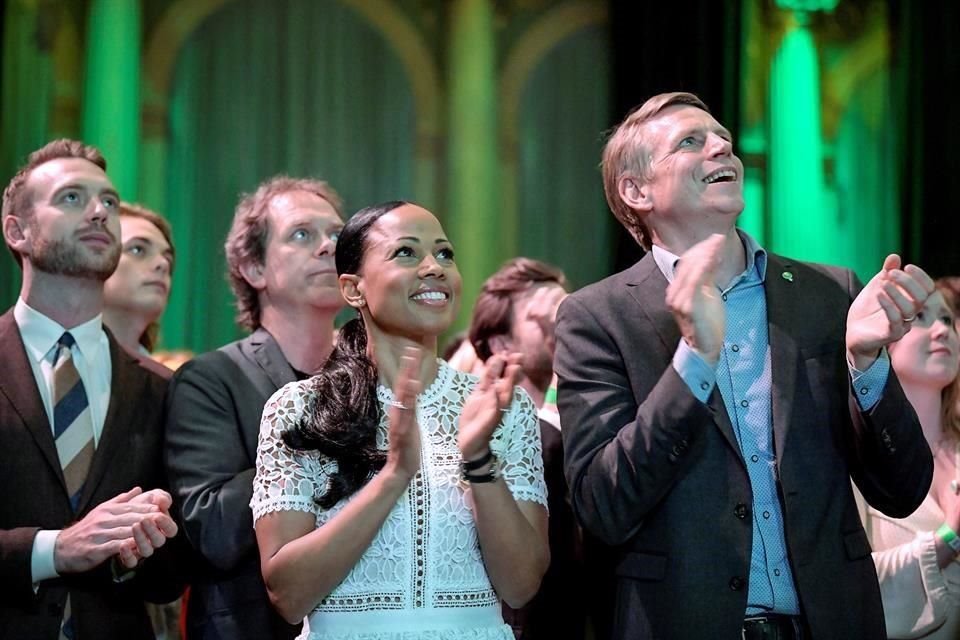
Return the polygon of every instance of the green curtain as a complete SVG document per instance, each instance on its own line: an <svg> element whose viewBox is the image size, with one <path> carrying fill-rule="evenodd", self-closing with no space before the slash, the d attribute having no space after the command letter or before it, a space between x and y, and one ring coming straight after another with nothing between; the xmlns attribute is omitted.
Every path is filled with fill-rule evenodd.
<svg viewBox="0 0 960 640"><path fill-rule="evenodd" d="M599 168L603 137L609 118L609 37L605 27L595 26L578 31L561 42L535 67L524 89L521 102L518 227L519 254L553 263L563 269L576 288L598 280L609 274L613 263L613 216L606 207Z"/></svg>
<svg viewBox="0 0 960 640"><path fill-rule="evenodd" d="M161 347L207 351L242 334L234 322L233 297L226 282L223 244L240 193L253 191L262 180L277 173L324 178L343 196L348 214L368 204L389 199L413 199L414 105L408 79L394 51L358 14L332 0L241 0L227 4L193 34L178 59L171 100L166 214L172 222L178 259L170 304L162 322Z"/></svg>
<svg viewBox="0 0 960 640"><path fill-rule="evenodd" d="M52 15L45 15L30 3L15 1L7 3L4 19L2 59L2 108L0 112L0 178L5 186L18 168L24 163L28 154L48 142L49 115L53 94L53 68L49 48L52 44L54 22ZM0 308L5 309L15 302L20 290L21 271L4 245L0 252Z"/></svg>
<svg viewBox="0 0 960 640"><path fill-rule="evenodd" d="M960 191L956 187L960 166L960 156L955 151L960 143L960 104L952 97L960 87L960 47L956 43L957 26L960 22L960 2L919 2L908 0L889 0L893 48L892 59L894 108L898 127L893 131L898 137L897 151L901 205L904 219L901 228L906 259L924 267L933 276L960 275L960 242L958 234L957 212L960 208Z"/></svg>
<svg viewBox="0 0 960 640"><path fill-rule="evenodd" d="M887 254L901 251L899 201L895 144L897 139L888 132L896 130L889 104L890 86L888 70L882 69L859 84L851 95L851 100L844 112L835 142L835 180L837 233L835 262L854 269L864 282L879 271Z"/></svg>

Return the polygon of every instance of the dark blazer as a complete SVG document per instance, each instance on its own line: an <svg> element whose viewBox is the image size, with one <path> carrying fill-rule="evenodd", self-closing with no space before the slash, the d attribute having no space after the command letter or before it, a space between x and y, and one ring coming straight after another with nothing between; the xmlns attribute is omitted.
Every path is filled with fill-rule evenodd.
<svg viewBox="0 0 960 640"><path fill-rule="evenodd" d="M187 635L192 640L222 638L266 640L295 637L298 628L285 623L269 603L260 570L260 562L250 506L261 415L267 399L282 386L296 378L275 340L262 328L246 338L195 358L177 371L171 383L167 402L166 463L174 496L180 507L186 537L199 555L187 605Z"/></svg>
<svg viewBox="0 0 960 640"><path fill-rule="evenodd" d="M584 638L588 603L580 591L583 581L583 572L580 533L574 520L563 471L563 448L560 430L541 418L540 423L544 477L548 492L550 563L537 593L529 603L520 609L513 609L503 604L504 620L511 625L518 640L551 640L559 638Z"/></svg>
<svg viewBox="0 0 960 640"><path fill-rule="evenodd" d="M719 391L715 389L706 405L696 399L670 364L681 335L664 301L667 282L649 254L632 268L573 294L559 307L556 362L567 471L574 511L582 525L617 550L614 638L739 638L747 602L752 532L752 494L747 471ZM876 573L851 489L850 477L873 506L895 517L907 516L924 500L932 477L932 459L918 422L892 371L880 402L867 414L860 413L851 394L845 354L845 314L860 285L850 271L790 261L769 253L765 287L772 368L772 423L787 546L801 605L813 638L884 638L885 632Z"/></svg>
<svg viewBox="0 0 960 640"><path fill-rule="evenodd" d="M0 640L56 640L68 591L80 640L96 638L154 638L143 601L165 602L175 599L183 588L167 544L135 571L133 580L115 583L108 562L88 572L45 581L33 592L30 561L34 537L39 529L62 529L86 515L95 506L138 485L145 490L166 487L162 463L163 401L167 383L158 364L149 370L121 348L108 331L112 369L111 397L105 421L76 515L72 512L52 432L13 312L0 316L0 360L4 369L0 377L0 485L3 489L0 518Z"/></svg>

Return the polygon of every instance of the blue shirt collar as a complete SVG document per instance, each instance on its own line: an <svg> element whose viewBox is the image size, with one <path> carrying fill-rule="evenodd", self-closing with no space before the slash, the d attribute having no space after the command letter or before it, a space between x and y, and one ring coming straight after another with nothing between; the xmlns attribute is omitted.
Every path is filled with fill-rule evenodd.
<svg viewBox="0 0 960 640"><path fill-rule="evenodd" d="M748 234L740 229L736 230L743 244L746 258L746 267L743 273L736 277L731 284L732 286L752 273L755 273L761 282L765 280L767 265L767 252ZM658 267L668 282L672 282L675 276L676 266L680 258L668 250L657 245L653 245L652 250L653 257Z"/></svg>

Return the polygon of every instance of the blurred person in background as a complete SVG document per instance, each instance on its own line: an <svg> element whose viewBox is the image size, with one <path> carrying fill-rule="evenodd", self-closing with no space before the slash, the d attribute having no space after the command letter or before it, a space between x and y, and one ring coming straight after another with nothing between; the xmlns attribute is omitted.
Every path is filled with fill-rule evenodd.
<svg viewBox="0 0 960 640"><path fill-rule="evenodd" d="M960 329L960 276L946 276L936 279L936 286L942 290L946 290L950 292L950 297L953 301L952 306L959 331Z"/></svg>
<svg viewBox="0 0 960 640"><path fill-rule="evenodd" d="M174 263L174 252L170 225L162 216L141 206L122 202L120 208L121 242L122 249L119 264L104 286L104 322L113 332L118 341L130 352L148 355L156 348L159 329L159 320L168 303Z"/></svg>
<svg viewBox="0 0 960 640"><path fill-rule="evenodd" d="M567 281L562 271L553 265L525 257L519 257L509 261L484 282L475 304L469 330L469 342L481 365L497 354L520 353L522 357L520 386L528 392L538 408L545 480L548 488L550 565L537 594L529 604L519 610L504 606L504 618L512 626L518 640L531 640L566 637L583 638L589 597L580 590L584 581L580 533L574 521L563 471L563 451L553 372L554 330L557 307L566 296Z"/></svg>
<svg viewBox="0 0 960 640"><path fill-rule="evenodd" d="M891 518L861 502L861 511L872 548L881 590L888 637L892 639L921 638L932 640L954 639L960 637L960 543L957 533L960 529L960 416L957 403L960 392L960 340L955 323L956 296L946 286L938 285L937 290L916 315L907 334L889 347L891 363L907 397L916 410L927 442L934 456L934 478L927 497L915 512L903 519Z"/></svg>
<svg viewBox="0 0 960 640"><path fill-rule="evenodd" d="M120 344L132 354L152 359L164 366L168 365L153 355L159 332L159 320L168 303L174 262L172 232L168 221L158 214L140 205L120 202L121 252L117 268L104 284L104 298L103 321ZM181 637L179 625L181 607L178 599L175 603L158 605L146 603L157 640L177 640Z"/></svg>

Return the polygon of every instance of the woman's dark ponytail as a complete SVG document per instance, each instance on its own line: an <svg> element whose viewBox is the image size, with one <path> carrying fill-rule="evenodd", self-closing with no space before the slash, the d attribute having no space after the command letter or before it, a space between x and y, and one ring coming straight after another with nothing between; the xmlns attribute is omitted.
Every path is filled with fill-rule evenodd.
<svg viewBox="0 0 960 640"><path fill-rule="evenodd" d="M320 373L312 379L311 399L303 419L297 427L284 433L283 441L292 448L302 450L314 450L337 462L338 470L331 477L327 491L317 502L327 510L363 486L370 477L381 469L386 459L385 452L378 450L376 439L381 413L376 391L378 375L376 368L366 353L366 331L361 317L348 322L340 331L337 343Z"/></svg>
<svg viewBox="0 0 960 640"><path fill-rule="evenodd" d="M340 330L336 345L319 374L312 378L311 396L302 420L295 428L283 433L282 438L286 445L296 450L314 450L337 463L337 471L330 478L327 490L318 500L318 505L327 510L355 493L386 463L386 452L378 448L376 438L382 412L377 396L378 371L367 353L367 336L362 316L345 323ZM381 216L407 203L399 200L361 209L347 222L339 237L335 257L338 274L359 274L369 229Z"/></svg>

